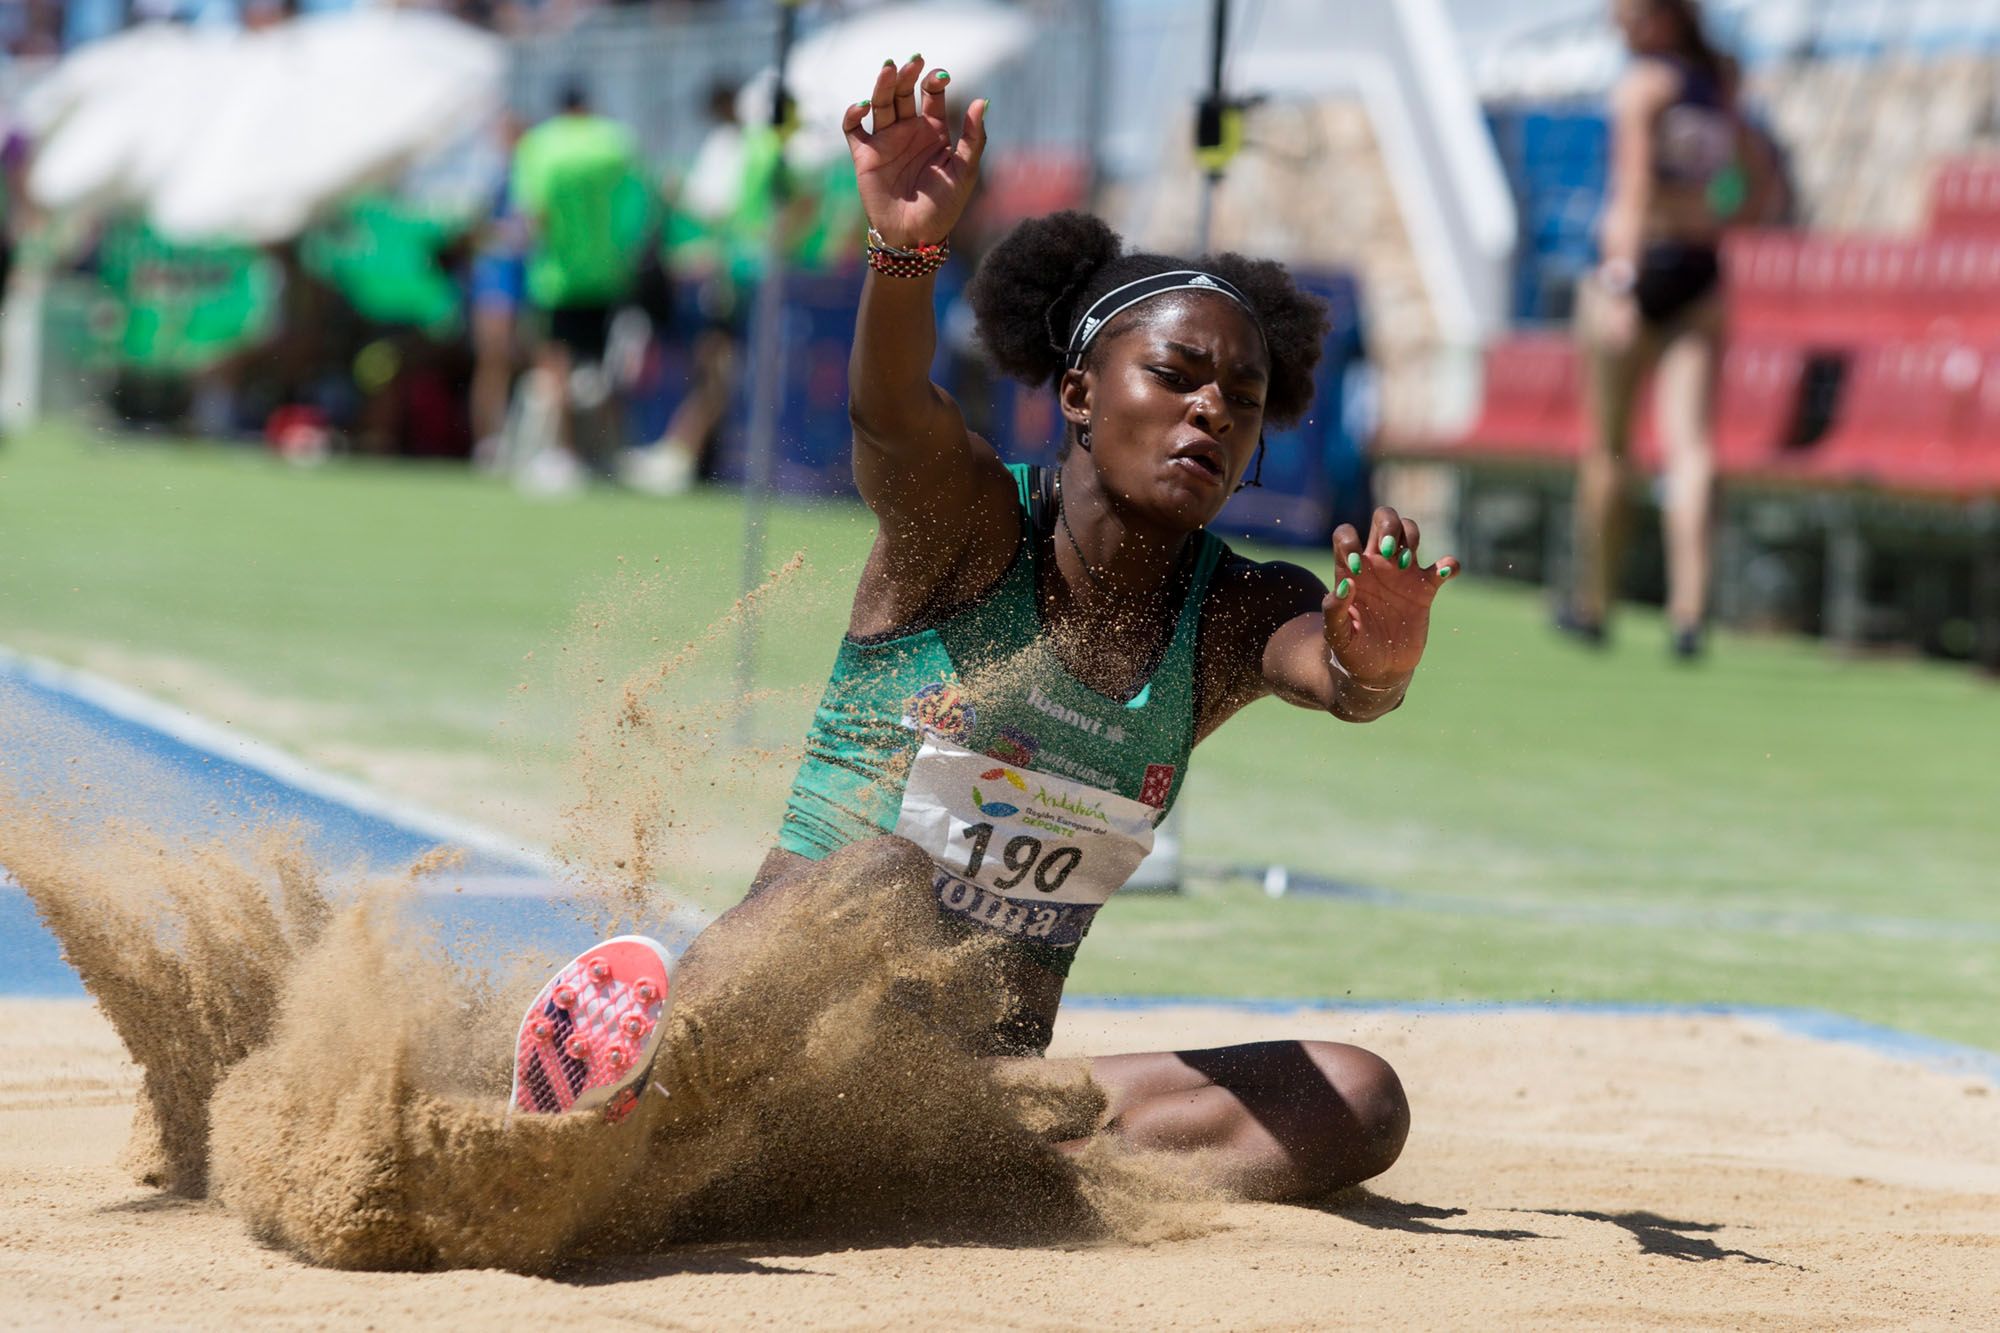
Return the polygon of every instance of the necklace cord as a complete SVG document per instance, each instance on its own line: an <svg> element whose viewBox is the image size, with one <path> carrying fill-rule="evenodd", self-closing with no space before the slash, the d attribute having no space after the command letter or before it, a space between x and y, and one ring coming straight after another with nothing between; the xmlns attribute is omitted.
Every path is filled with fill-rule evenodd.
<svg viewBox="0 0 2000 1333"><path fill-rule="evenodd" d="M1058 520L1087 579L1098 592L1108 597L1110 592L1092 567L1075 534L1068 518L1066 508L1062 502L1061 475L1058 470L1054 486L1056 507Z"/></svg>
<svg viewBox="0 0 2000 1333"><path fill-rule="evenodd" d="M1053 491L1057 519L1087 580L1096 591L1108 598L1111 594L1110 589L1093 568L1070 523L1062 496L1061 472L1055 472ZM1172 581L1185 564L1190 545L1184 541L1180 552L1176 555L1173 565L1167 572L1155 594Z"/></svg>

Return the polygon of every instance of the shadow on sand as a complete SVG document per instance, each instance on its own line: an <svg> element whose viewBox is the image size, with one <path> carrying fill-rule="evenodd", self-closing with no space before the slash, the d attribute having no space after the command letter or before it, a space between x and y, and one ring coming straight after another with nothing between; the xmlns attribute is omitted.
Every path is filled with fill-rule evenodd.
<svg viewBox="0 0 2000 1333"><path fill-rule="evenodd" d="M1797 1267L1740 1249L1724 1248L1709 1236L1722 1229L1722 1224L1674 1220L1645 1210L1617 1213L1555 1208L1511 1211L1605 1223L1628 1232L1639 1244L1642 1252L1687 1262L1710 1262L1734 1258L1752 1264ZM1428 1235L1457 1235L1504 1241L1552 1239L1544 1234L1525 1229L1460 1227L1440 1224L1467 1215L1467 1210L1399 1201L1356 1189L1309 1207L1376 1229Z"/></svg>
<svg viewBox="0 0 2000 1333"><path fill-rule="evenodd" d="M1416 1234L1465 1236L1500 1241L1517 1241L1547 1239L1541 1233L1517 1228L1482 1228L1441 1226L1436 1223L1468 1215L1466 1209L1445 1208L1394 1200L1362 1190L1351 1190L1317 1204L1307 1206L1376 1229Z"/></svg>
<svg viewBox="0 0 2000 1333"><path fill-rule="evenodd" d="M1638 1241L1643 1254L1662 1256L1690 1262L1707 1262L1735 1258L1754 1264L1777 1264L1781 1262L1741 1250L1723 1248L1706 1236L1722 1229L1720 1224L1671 1220L1651 1212L1637 1211L1613 1214L1585 1210L1537 1209L1531 1211L1539 1215L1569 1217L1610 1224L1626 1231Z"/></svg>
<svg viewBox="0 0 2000 1333"><path fill-rule="evenodd" d="M596 1287L675 1276L701 1275L825 1276L825 1272L807 1267L788 1266L773 1260L803 1258L816 1251L763 1244L695 1245L663 1251L655 1254L578 1264L552 1275L556 1280L575 1287Z"/></svg>

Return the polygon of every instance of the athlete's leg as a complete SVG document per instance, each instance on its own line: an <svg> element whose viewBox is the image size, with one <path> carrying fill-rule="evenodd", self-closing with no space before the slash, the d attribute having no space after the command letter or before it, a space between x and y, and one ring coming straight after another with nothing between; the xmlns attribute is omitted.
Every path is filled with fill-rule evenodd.
<svg viewBox="0 0 2000 1333"><path fill-rule="evenodd" d="M1671 627L1691 645L1705 618L1711 575L1711 531L1715 476L1713 425L1723 332L1722 302L1712 299L1690 314L1666 346L1659 364L1656 395L1659 430L1666 450L1666 489L1663 515L1668 562L1668 610Z"/></svg>
<svg viewBox="0 0 2000 1333"><path fill-rule="evenodd" d="M658 943L639 936L619 937L585 952L550 979L525 1013L516 1043L516 1082L511 1100L522 1111L551 1113L586 1104L621 1119L640 1101L636 1094L651 1080L671 1096L681 1093L673 1113L701 1112L700 1091L727 1088L731 1077L714 1063L736 1064L741 1053L711 1048L697 1014L736 980L773 977L755 964L775 938L818 940L823 933L866 927L877 940L883 933L918 932L936 923L929 859L904 839L885 837L849 847L819 862L775 852L748 896L705 928L671 967ZM663 1038L669 1069L651 1069ZM653 993L641 994L636 988L642 980Z"/></svg>
<svg viewBox="0 0 2000 1333"><path fill-rule="evenodd" d="M1279 1041L1204 1050L1100 1057L1080 1062L1107 1099L1102 1129L1136 1147L1189 1152L1189 1170L1199 1178L1243 1197L1275 1200L1315 1197L1382 1173L1398 1158L1408 1129L1409 1108L1399 1081L1387 1062L1361 1048L1328 1042ZM738 951L755 951L764 930L797 927L783 918L793 909L807 905L812 920L880 893L911 906L911 927L936 920L932 862L908 840L887 836L850 846L820 862L774 852L748 897L709 926L683 956L675 981L679 997L727 981ZM1036 968L1010 968L993 979L1010 989L1021 1014L1052 1017L1061 995L1061 980ZM1047 1070L1045 1061L1021 1061L1025 1068ZM824 892L824 907L809 900Z"/></svg>
<svg viewBox="0 0 2000 1333"><path fill-rule="evenodd" d="M1388 1063L1361 1048L1326 1041L1271 1041L1205 1050L1098 1057L1088 1061L1091 1075L1107 1095L1105 1131L1138 1148L1189 1153L1189 1172L1196 1178L1245 1198L1274 1201L1314 1198L1383 1173L1397 1160L1409 1129L1409 1107L1399 1079Z"/></svg>
<svg viewBox="0 0 2000 1333"><path fill-rule="evenodd" d="M1281 1041L1205 1050L1101 1057L1082 1062L1107 1099L1103 1130L1137 1147L1190 1152L1189 1168L1198 1178L1244 1197L1275 1200L1315 1197L1379 1174L1396 1161L1408 1129L1408 1106L1399 1081L1387 1062L1360 1048L1328 1042ZM773 852L748 896L709 925L683 955L675 977L677 1004L706 986L726 984L736 958L755 951L765 930L798 928L787 916L802 906L813 922L882 894L910 906L912 928L935 921L932 862L922 850L902 838L884 836L850 846L819 862ZM1013 989L1024 1012L1053 1011L1061 992L1060 979L1027 976L1022 968L994 980ZM1023 1065L1047 1068L1037 1059Z"/></svg>
<svg viewBox="0 0 2000 1333"><path fill-rule="evenodd" d="M770 852L746 896L707 925L681 956L675 977L678 995L730 974L733 958L756 949L760 934L801 897L823 891L829 894L828 907L854 906L868 893L895 895L926 903L932 902L932 862L916 845L903 838L886 835L850 845L817 862L783 850Z"/></svg>
<svg viewBox="0 0 2000 1333"><path fill-rule="evenodd" d="M1573 520L1573 572L1568 610L1583 626L1603 626L1613 603L1623 554L1625 473L1637 400L1656 353L1654 339L1642 325L1635 330L1613 329L1606 299L1593 284L1585 284L1580 294L1578 320L1585 375L1584 387L1590 431L1578 464Z"/></svg>

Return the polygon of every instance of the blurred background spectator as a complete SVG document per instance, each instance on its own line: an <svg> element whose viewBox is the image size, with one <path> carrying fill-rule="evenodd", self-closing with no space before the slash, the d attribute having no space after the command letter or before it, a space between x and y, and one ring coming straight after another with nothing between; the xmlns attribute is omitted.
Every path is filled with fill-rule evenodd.
<svg viewBox="0 0 2000 1333"><path fill-rule="evenodd" d="M1741 109L1740 69L1711 42L1693 0L1616 0L1614 14L1633 58L1609 97L1611 170L1605 210L1598 223L1598 265L1580 293L1578 330L1585 352L1590 433L1578 467L1573 586L1559 593L1558 627L1592 644L1603 644L1624 545L1628 458L1642 390L1653 387L1664 457L1662 511L1673 653L1685 660L1700 654L1710 578L1710 517L1715 480L1714 397L1726 336L1719 243L1727 227L1776 222L1777 179L1767 138L1753 134Z"/></svg>
<svg viewBox="0 0 2000 1333"><path fill-rule="evenodd" d="M565 88L557 113L523 135L515 148L510 187L514 206L527 229L526 292L535 314L535 374L524 390L528 399L519 468L535 488L555 493L580 485L586 459L604 468L622 445L615 419L620 405L609 363L614 315L632 297L641 253L653 224L652 191L641 170L636 141L627 129L594 112L582 86Z"/></svg>

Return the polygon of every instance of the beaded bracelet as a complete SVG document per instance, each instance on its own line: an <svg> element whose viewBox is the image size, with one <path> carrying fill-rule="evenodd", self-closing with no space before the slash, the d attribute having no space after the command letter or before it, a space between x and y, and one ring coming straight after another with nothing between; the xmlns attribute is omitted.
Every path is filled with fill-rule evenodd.
<svg viewBox="0 0 2000 1333"><path fill-rule="evenodd" d="M936 272L950 258L949 240L908 249L888 244L876 229L870 228L867 235L867 254L870 268L886 276L908 278L924 277Z"/></svg>

